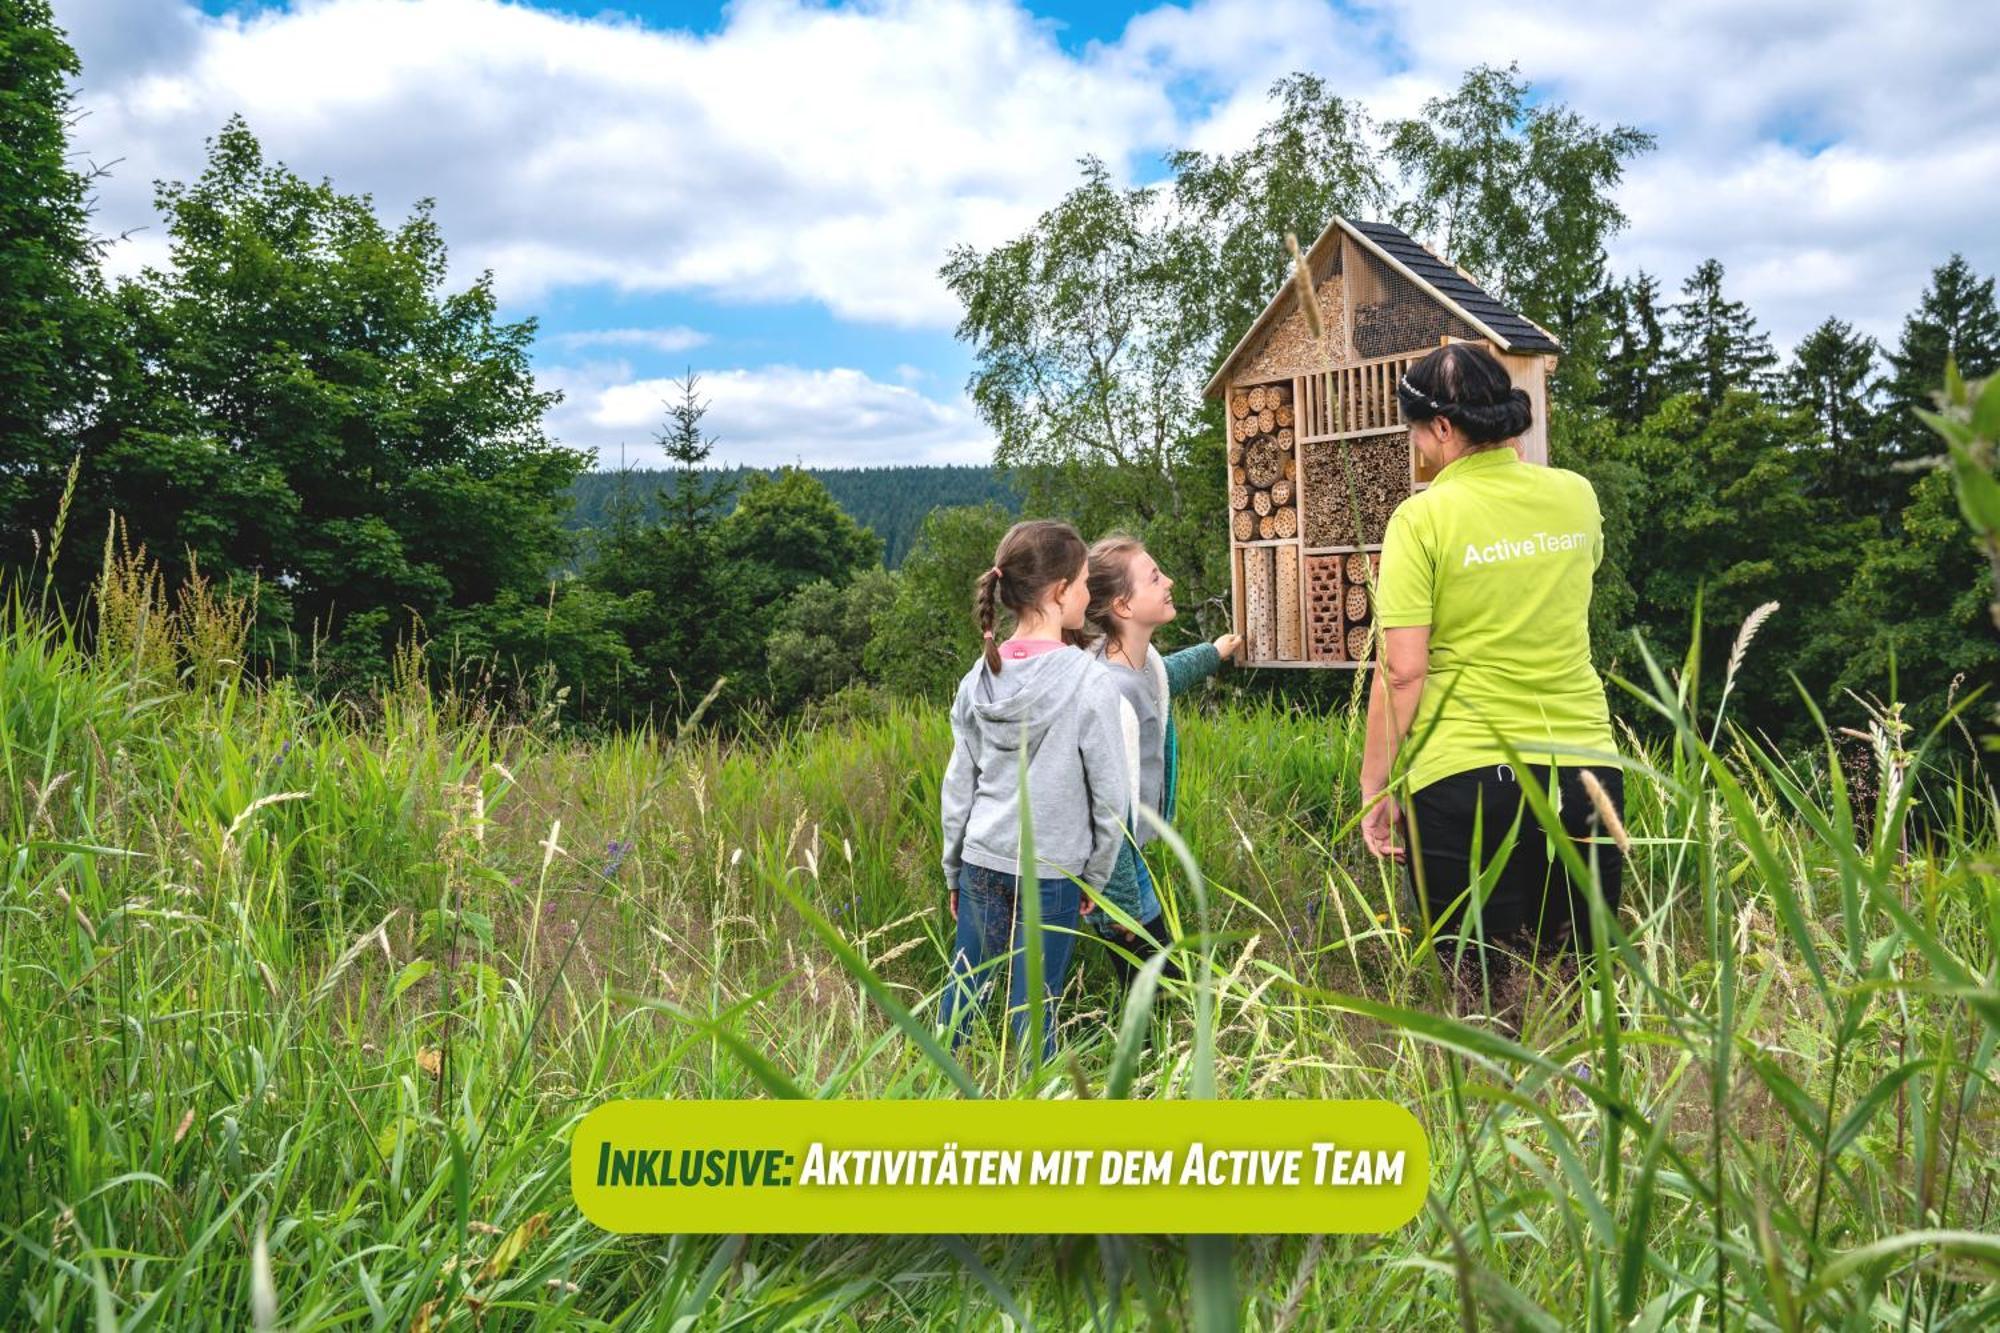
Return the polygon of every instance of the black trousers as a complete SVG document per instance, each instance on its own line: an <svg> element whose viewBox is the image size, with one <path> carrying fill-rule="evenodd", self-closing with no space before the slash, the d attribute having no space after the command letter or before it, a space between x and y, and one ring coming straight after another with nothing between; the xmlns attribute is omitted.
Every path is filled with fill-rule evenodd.
<svg viewBox="0 0 2000 1333"><path fill-rule="evenodd" d="M1532 956L1571 946L1586 954L1592 947L1587 885L1576 884L1525 801L1513 767L1503 764L1458 773L1411 793L1403 809L1413 851L1405 862L1414 893L1438 928L1438 950L1448 960L1460 951L1444 937L1473 935L1466 918L1473 896L1466 893L1474 878L1474 825L1477 812L1480 833L1477 871L1484 888L1477 922L1487 943ZM1564 834L1573 839L1605 837L1601 843L1576 845L1586 868L1595 860L1608 909L1618 908L1624 858L1599 825L1598 813L1581 781L1581 767L1529 768L1557 805ZM1599 766L1591 769L1623 819L1623 783L1620 769ZM1493 868L1518 812L1520 826L1503 868ZM1421 888L1416 872L1421 863Z"/></svg>

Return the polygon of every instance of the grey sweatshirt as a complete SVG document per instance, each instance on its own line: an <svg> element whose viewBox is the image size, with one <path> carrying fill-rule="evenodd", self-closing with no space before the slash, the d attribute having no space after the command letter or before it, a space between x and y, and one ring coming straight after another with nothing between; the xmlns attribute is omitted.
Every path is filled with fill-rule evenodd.
<svg viewBox="0 0 2000 1333"><path fill-rule="evenodd" d="M1018 873L1020 764L1024 742L1029 753L1028 778L1037 879L1072 874L1096 890L1105 884L1116 862L1129 790L1117 692L1104 665L1076 647L1068 647L1008 663L996 677L981 659L961 682L950 713L955 745L942 784L943 870L954 887L962 861L1004 873Z"/></svg>

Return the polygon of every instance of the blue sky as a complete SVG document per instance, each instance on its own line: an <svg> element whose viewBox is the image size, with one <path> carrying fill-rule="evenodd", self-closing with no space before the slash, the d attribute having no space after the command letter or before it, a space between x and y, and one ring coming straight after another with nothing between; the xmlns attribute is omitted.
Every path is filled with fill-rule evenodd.
<svg viewBox="0 0 2000 1333"><path fill-rule="evenodd" d="M1632 224L1611 250L1615 271L1653 271L1669 290L1710 254L1784 347L1830 313L1890 340L1933 265L1957 248L1988 274L2000 267L2000 31L1939 0L1897 5L1689 0L1654 6L1547 0L1533 8L1462 0L1388 0L1364 7L1313 0L1216 0L1122 6L971 0L592 4L569 0L55 0L82 58L80 152L120 161L98 204L108 234L152 222L150 181L198 172L202 139L236 111L290 167L372 195L390 217L432 195L461 280L490 267L509 315L538 317L537 374L567 395L552 422L565 441L646 463L665 379L689 365L705 377L723 461L834 464L981 460L991 439L962 394L970 360L952 335L958 311L935 274L951 244L991 245L1018 233L1074 181L1076 157L1094 152L1129 182L1154 178L1167 149L1240 147L1266 117L1269 83L1293 69L1312 69L1379 119L1411 112L1474 64L1517 61L1539 90L1597 121L1637 124L1660 138L1619 192ZM162 258L156 226L113 250L108 265L123 272Z"/></svg>

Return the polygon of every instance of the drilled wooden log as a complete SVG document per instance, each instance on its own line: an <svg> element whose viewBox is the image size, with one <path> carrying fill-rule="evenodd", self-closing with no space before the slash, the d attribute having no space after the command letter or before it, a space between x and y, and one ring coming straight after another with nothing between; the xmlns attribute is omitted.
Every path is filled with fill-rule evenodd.
<svg viewBox="0 0 2000 1333"><path fill-rule="evenodd" d="M1246 415L1250 411L1248 392L1239 389L1230 394L1230 412L1233 417L1240 418Z"/></svg>
<svg viewBox="0 0 2000 1333"><path fill-rule="evenodd" d="M1268 407L1259 414L1259 428L1261 432L1269 433L1277 429L1276 413Z"/></svg>
<svg viewBox="0 0 2000 1333"><path fill-rule="evenodd" d="M1365 661L1369 655L1370 641L1370 628L1366 624L1351 626L1347 629L1345 641L1348 661Z"/></svg>
<svg viewBox="0 0 2000 1333"><path fill-rule="evenodd" d="M1247 485L1238 484L1232 486L1230 490L1230 505L1233 510L1243 510L1251 504L1251 491Z"/></svg>
<svg viewBox="0 0 2000 1333"><path fill-rule="evenodd" d="M1356 552L1344 556L1344 571L1346 580L1353 583L1366 583L1369 571L1369 561L1366 553Z"/></svg>
<svg viewBox="0 0 2000 1333"><path fill-rule="evenodd" d="M1299 661L1303 657L1298 554L1297 548L1283 547L1275 550L1276 654L1280 661Z"/></svg>
<svg viewBox="0 0 2000 1333"><path fill-rule="evenodd" d="M1277 536L1281 538L1289 538L1298 534L1297 509L1291 506L1287 506L1276 511L1272 517Z"/></svg>
<svg viewBox="0 0 2000 1333"><path fill-rule="evenodd" d="M1350 622L1360 622L1367 618L1369 611L1368 593L1365 586L1358 584L1350 584L1346 591L1345 604L1345 617Z"/></svg>
<svg viewBox="0 0 2000 1333"><path fill-rule="evenodd" d="M1241 463L1245 452L1243 444L1239 441L1232 440L1227 446L1227 462L1232 467Z"/></svg>
<svg viewBox="0 0 2000 1333"><path fill-rule="evenodd" d="M1233 485L1242 485L1247 484L1247 472L1245 467L1241 466L1231 467L1231 480Z"/></svg>
<svg viewBox="0 0 2000 1333"><path fill-rule="evenodd" d="M1260 413L1265 409L1267 396L1265 387L1261 385L1250 388L1247 398L1249 411L1253 413Z"/></svg>
<svg viewBox="0 0 2000 1333"><path fill-rule="evenodd" d="M1283 506L1290 502L1292 491L1292 484L1289 479L1281 477L1270 486L1270 499L1274 506Z"/></svg>
<svg viewBox="0 0 2000 1333"><path fill-rule="evenodd" d="M1251 498L1251 503L1257 514L1261 517L1270 515L1273 507L1271 494L1267 491L1262 489L1253 491Z"/></svg>
<svg viewBox="0 0 2000 1333"><path fill-rule="evenodd" d="M1261 540L1273 540L1278 536L1274 519L1268 515L1258 520L1258 534Z"/></svg>
<svg viewBox="0 0 2000 1333"><path fill-rule="evenodd" d="M1273 548L1259 547L1243 551L1246 637L1250 640L1252 660L1270 661L1275 653L1274 582L1276 573Z"/></svg>
<svg viewBox="0 0 2000 1333"><path fill-rule="evenodd" d="M1295 422L1294 409L1288 405L1280 405L1274 412L1275 422L1280 427L1288 428L1293 426Z"/></svg>
<svg viewBox="0 0 2000 1333"><path fill-rule="evenodd" d="M1296 480L1296 469L1297 465L1295 460L1288 452L1284 458L1282 469L1283 478L1289 480Z"/></svg>
<svg viewBox="0 0 2000 1333"><path fill-rule="evenodd" d="M1294 431L1282 428L1276 432L1276 441L1281 449L1290 452L1294 447Z"/></svg>
<svg viewBox="0 0 2000 1333"><path fill-rule="evenodd" d="M1255 537L1256 527L1256 518L1247 508L1235 512L1232 519L1232 534L1238 542L1250 541Z"/></svg>
<svg viewBox="0 0 2000 1333"><path fill-rule="evenodd" d="M1267 405L1274 407L1291 404L1292 398L1292 388L1290 384L1281 383L1271 386L1267 391Z"/></svg>

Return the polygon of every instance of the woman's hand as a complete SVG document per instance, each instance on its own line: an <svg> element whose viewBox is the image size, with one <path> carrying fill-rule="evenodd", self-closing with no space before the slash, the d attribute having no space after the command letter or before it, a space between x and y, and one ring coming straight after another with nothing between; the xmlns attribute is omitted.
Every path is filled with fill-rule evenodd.
<svg viewBox="0 0 2000 1333"><path fill-rule="evenodd" d="M1395 829L1400 820L1400 811L1395 801L1385 793L1378 793L1364 814L1361 829L1365 844L1373 855L1390 858L1399 862L1405 859L1406 849L1394 842Z"/></svg>
<svg viewBox="0 0 2000 1333"><path fill-rule="evenodd" d="M1242 643L1241 635L1231 632L1220 636L1212 643L1223 662L1229 662L1240 650Z"/></svg>
<svg viewBox="0 0 2000 1333"><path fill-rule="evenodd" d="M951 888L948 897L951 916L955 923L958 916L958 892L957 888Z"/></svg>
<svg viewBox="0 0 2000 1333"><path fill-rule="evenodd" d="M1084 893L1081 897L1080 915L1088 917L1095 909L1095 904L1090 894Z"/></svg>

